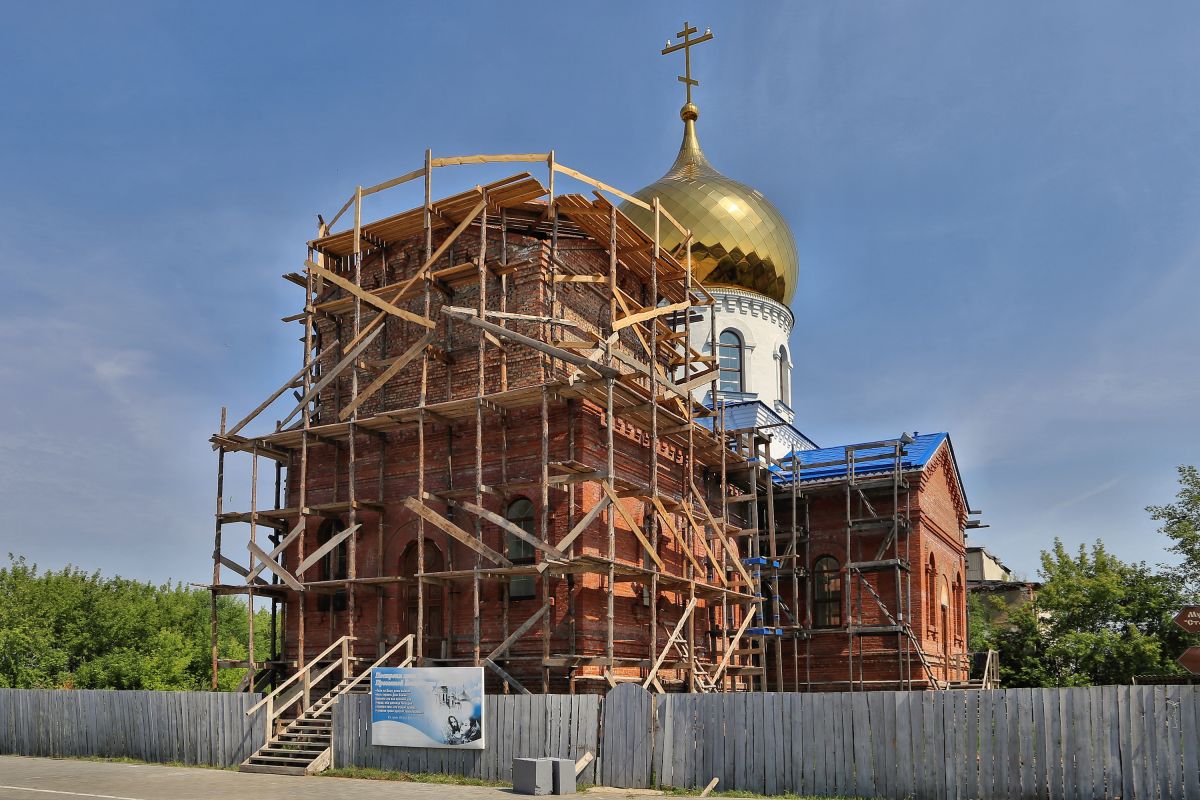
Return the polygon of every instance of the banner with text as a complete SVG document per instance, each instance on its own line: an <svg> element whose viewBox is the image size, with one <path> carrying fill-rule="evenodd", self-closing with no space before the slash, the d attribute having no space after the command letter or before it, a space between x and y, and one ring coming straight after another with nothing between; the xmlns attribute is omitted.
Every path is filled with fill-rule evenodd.
<svg viewBox="0 0 1200 800"><path fill-rule="evenodd" d="M482 667L429 667L425 668L377 668L372 671L371 686L372 710L371 745L431 748L484 749L483 691L484 679Z"/></svg>

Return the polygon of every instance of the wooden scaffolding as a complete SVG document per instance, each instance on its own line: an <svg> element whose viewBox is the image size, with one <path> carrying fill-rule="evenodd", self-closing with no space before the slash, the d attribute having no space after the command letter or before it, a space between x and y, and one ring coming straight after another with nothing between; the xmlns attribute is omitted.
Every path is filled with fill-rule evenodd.
<svg viewBox="0 0 1200 800"><path fill-rule="evenodd" d="M738 475L761 468L761 437L746 451L714 412L692 397L698 387L718 388L717 357L693 349L692 326L714 299L692 276L690 236L657 201L645 202L562 164L550 153L435 158L426 150L423 166L393 180L357 189L309 243L303 270L283 276L304 290L302 311L284 320L303 325L301 368L245 417L228 426L224 409L212 443L218 456L211 609L213 687L220 668L247 668L246 690L275 685L306 666L306 613L284 625L288 600L338 592L345 600L345 636L356 642L356 620L373 610L382 627L385 587L416 583L415 664L462 662L489 668L511 692L531 689L511 674L513 644L540 631L541 692L564 683L572 692L634 679L653 690L716 691L767 689L765 628L781 626L778 591L765 600L761 559L795 558L795 525L787 554L777 552L773 499L765 503L767 519L757 519L759 502L748 502L749 522L735 514L738 502L756 499L760 480L738 481ZM565 652L552 650L551 612L560 583L571 589L580 575L600 576L606 595L604 652L589 655L576 651L573 607ZM484 482L485 431L506 433L509 415L535 411L540 424L540 476L516 481L506 473L506 447L500 447L500 481ZM415 515L417 572L406 576L379 564L376 574L362 574L356 550L368 535L384 550L384 508L400 503ZM449 600L449 586L468 587L474 623L468 655L429 651L429 599L436 593ZM570 427L565 452L553 453L549 432L552 406L577 418L585 401L602 412L606 463L591 466L576 455ZM509 283L527 264L510 262L508 232L520 229L544 239L543 308L508 308ZM432 179L438 168L497 163L544 164L546 184L526 172L435 201ZM474 331L474 391L458 398L430 381L431 365L452 358L437 342L450 329ZM633 581L647 588L649 621L636 658L615 653L614 588ZM245 596L252 645L246 659L219 659L217 597ZM397 436L415 432L417 486L405 497L384 497L386 452ZM539 608L521 621L511 620L507 588L501 608L481 607L482 585L532 577L539 582ZM423 181L424 203L419 209L364 224L364 199L410 181ZM540 528L533 533L485 508L485 497L505 497L516 488L538 495ZM623 423L645 432L645 475L632 475L615 464L614 428ZM334 501L310 505L310 471L317 446L335 452ZM249 457L249 508L226 510L226 459L235 454ZM586 325L569 315L559 295L565 286L580 286L602 297L602 318ZM484 541L498 529L526 541L536 552L536 564L515 564ZM470 561L430 568L426 550L430 535L444 536L473 553ZM416 239L421 243L415 270L387 276L387 248ZM608 262L589 272L582 261L563 258L563 242L599 242ZM271 611L269 658L255 659L255 607L265 599ZM392 407L382 402L401 374L419 368L415 400ZM540 381L510 386L509 360L532 354L540 361ZM312 580L313 567L342 545L349 551L345 575ZM551 493L565 493L569 532L554 542L548 523ZM342 529L306 553L309 524L332 517L345 523ZM643 232L619 212L618 199L651 211L654 230ZM277 401L295 399L291 408L266 432L246 433ZM639 560L618 557L618 515L641 548ZM453 463L451 436L474 436L474 464ZM577 539L600 526L605 530L607 552L580 554ZM387 281L364 287L364 262L380 256ZM273 470L273 503L260 508L260 465ZM660 246L660 226L678 228L685 243L671 253ZM450 304L453 286L469 286L478 300L473 307ZM556 192L562 177L587 184L592 196ZM618 274L634 274L646 290L637 298L619 286ZM383 642L359 644L359 660L372 662L387 649ZM679 492L666 491L659 481L669 467L680 472ZM683 555L679 569L668 570L660 556L664 545ZM473 257L455 261L455 248L477 233ZM487 638L482 622L499 614L503 638ZM600 500L586 509L580 501L584 486L598 487ZM625 509L629 497L646 510L640 520ZM678 463L663 464L664 445L678 453ZM368 464L361 455L367 447L378 454ZM351 225L333 232L347 213ZM465 528L449 516L471 519Z"/></svg>

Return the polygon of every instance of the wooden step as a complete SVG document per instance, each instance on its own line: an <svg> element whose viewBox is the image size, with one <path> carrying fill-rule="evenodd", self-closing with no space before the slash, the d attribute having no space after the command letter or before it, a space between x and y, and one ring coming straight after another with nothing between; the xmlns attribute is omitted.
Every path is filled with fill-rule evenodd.
<svg viewBox="0 0 1200 800"><path fill-rule="evenodd" d="M258 754L269 755L282 755L318 753L328 748L329 742L296 743L275 741L258 750Z"/></svg>
<svg viewBox="0 0 1200 800"><path fill-rule="evenodd" d="M256 764L248 762L245 762L238 766L240 772L288 775L297 775L302 776L306 774L305 768L298 766L282 766L262 764Z"/></svg>
<svg viewBox="0 0 1200 800"><path fill-rule="evenodd" d="M309 729L329 730L331 727L331 720L318 718L309 718L305 717L292 723L286 730L292 730L304 728Z"/></svg>
<svg viewBox="0 0 1200 800"><path fill-rule="evenodd" d="M327 733L313 732L315 733L295 732L285 732L276 737L276 741L295 741L299 742L320 741L327 742L331 740L331 735Z"/></svg>
<svg viewBox="0 0 1200 800"><path fill-rule="evenodd" d="M266 754L262 751L260 751L248 759L252 763L260 763L260 762L281 764L286 765L295 765L306 766L320 753L301 754L301 753L282 755L284 754Z"/></svg>
<svg viewBox="0 0 1200 800"><path fill-rule="evenodd" d="M328 749L328 745L303 750L280 748L269 746L261 749L251 757L251 761L258 759L285 760L287 764L293 761L306 765L323 752Z"/></svg>

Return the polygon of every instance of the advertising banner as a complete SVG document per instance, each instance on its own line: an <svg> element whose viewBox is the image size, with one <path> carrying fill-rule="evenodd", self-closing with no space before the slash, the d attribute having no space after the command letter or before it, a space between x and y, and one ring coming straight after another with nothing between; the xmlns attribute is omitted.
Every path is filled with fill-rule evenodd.
<svg viewBox="0 0 1200 800"><path fill-rule="evenodd" d="M377 668L373 670L371 680L372 716L371 745L431 748L469 749L484 749L483 686L483 667L429 667L425 668Z"/></svg>

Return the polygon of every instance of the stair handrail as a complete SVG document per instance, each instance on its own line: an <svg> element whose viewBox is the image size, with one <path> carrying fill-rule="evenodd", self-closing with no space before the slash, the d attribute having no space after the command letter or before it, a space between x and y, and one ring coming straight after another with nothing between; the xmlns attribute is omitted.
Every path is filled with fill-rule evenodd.
<svg viewBox="0 0 1200 800"><path fill-rule="evenodd" d="M376 668L382 665L397 651L402 647L407 646L407 653L400 667L408 666L413 661L413 648L414 636L410 634L398 642L381 656L377 661L363 671L346 685L338 688L329 693L324 704L319 706L314 705L313 710L318 713L326 708L330 707L340 696L349 692L356 686Z"/></svg>
<svg viewBox="0 0 1200 800"><path fill-rule="evenodd" d="M283 690L301 678L309 676L313 667L334 650L340 647L345 648L358 637L343 636L332 644L316 657L309 660L306 665L277 687L274 691L267 695L245 712L245 716L251 716L264 705L268 705L268 729L275 718L293 703L288 703L280 707L277 712L274 708L274 704L277 697ZM328 674L328 669L324 674Z"/></svg>
<svg viewBox="0 0 1200 800"><path fill-rule="evenodd" d="M1000 684L999 675L999 651L988 648L982 679L984 683L984 688L998 688Z"/></svg>

